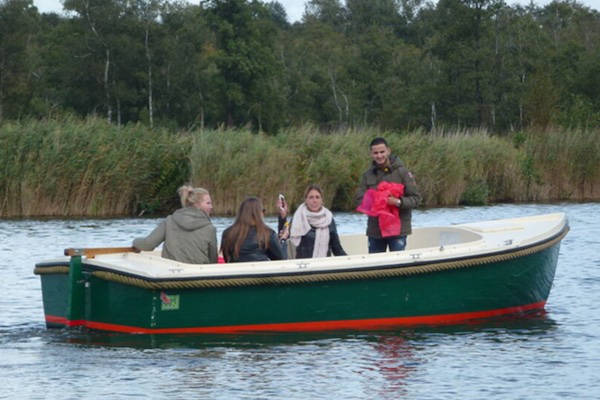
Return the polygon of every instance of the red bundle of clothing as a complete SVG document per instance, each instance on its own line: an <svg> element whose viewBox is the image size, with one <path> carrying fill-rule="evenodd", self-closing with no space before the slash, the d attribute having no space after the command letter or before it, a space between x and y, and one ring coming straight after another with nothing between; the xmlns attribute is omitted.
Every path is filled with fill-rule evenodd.
<svg viewBox="0 0 600 400"><path fill-rule="evenodd" d="M401 223L399 215L399 209L394 205L388 205L387 201L388 197L393 196L400 199L404 194L404 185L399 183L394 183L383 181L378 184L377 189L368 189L365 193L362 202L356 210L373 217L378 217L379 226L382 237L388 237L399 236L401 231Z"/></svg>

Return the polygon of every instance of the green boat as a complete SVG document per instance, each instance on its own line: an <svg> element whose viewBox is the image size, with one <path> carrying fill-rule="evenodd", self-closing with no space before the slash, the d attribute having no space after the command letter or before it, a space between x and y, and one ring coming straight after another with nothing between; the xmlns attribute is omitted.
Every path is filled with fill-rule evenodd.
<svg viewBox="0 0 600 400"><path fill-rule="evenodd" d="M50 328L79 327L86 329L141 334L178 334L345 330L377 330L409 326L456 324L508 315L524 315L544 309L552 285L559 254L560 242L569 229L565 213L551 214L447 226L415 228L405 251L367 254L367 238L363 235L342 236L342 240L347 256L248 263L197 265L181 263L162 258L158 252L135 253L129 248L67 249L64 257L36 264L34 273L40 276L46 325Z"/></svg>

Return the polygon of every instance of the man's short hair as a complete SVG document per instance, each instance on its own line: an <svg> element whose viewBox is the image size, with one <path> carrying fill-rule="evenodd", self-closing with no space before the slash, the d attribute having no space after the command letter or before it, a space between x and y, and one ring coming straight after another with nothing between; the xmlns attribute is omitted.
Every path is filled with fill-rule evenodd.
<svg viewBox="0 0 600 400"><path fill-rule="evenodd" d="M382 137L377 137L373 139L370 144L369 147L372 147L376 145L383 144L387 147L389 147L387 141Z"/></svg>

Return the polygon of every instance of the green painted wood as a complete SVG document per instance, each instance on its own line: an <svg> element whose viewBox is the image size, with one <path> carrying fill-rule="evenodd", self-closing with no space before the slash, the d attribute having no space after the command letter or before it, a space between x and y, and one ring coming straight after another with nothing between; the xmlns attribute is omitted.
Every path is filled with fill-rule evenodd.
<svg viewBox="0 0 600 400"><path fill-rule="evenodd" d="M69 276L66 274L53 274L51 275L45 275L41 276L42 296L44 310L44 314L66 319L67 317L69 285ZM46 323L48 327L63 326L65 325L61 323L55 323L47 321Z"/></svg>
<svg viewBox="0 0 600 400"><path fill-rule="evenodd" d="M82 264L81 255L73 255L70 260L68 280L69 279L68 303L66 315L69 320L73 321L82 319L83 315L84 303L83 293L85 284L82 273Z"/></svg>
<svg viewBox="0 0 600 400"><path fill-rule="evenodd" d="M559 249L559 244L538 253L513 260L469 268L381 279L334 281L291 285L277 285L160 291L144 289L104 280L85 274L88 284L85 290L85 319L90 321L148 328L163 328L237 325L405 317L484 311L535 303L547 299L553 280ZM44 302L49 301L48 311L59 309L61 302L54 297L65 297L64 284L58 279L43 275ZM163 307L164 299L178 297L178 307Z"/></svg>

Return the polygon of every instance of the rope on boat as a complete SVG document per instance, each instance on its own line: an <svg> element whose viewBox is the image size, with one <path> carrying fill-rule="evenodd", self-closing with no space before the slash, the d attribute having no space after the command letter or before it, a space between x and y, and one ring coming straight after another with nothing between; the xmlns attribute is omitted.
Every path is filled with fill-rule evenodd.
<svg viewBox="0 0 600 400"><path fill-rule="evenodd" d="M123 284L147 289L162 290L230 287L268 285L283 285L345 280L373 279L417 275L421 274L472 267L509 260L533 254L553 246L561 240L568 233L568 226L554 239L532 247L503 254L416 266L369 270L365 271L335 272L318 273L302 275L294 275L259 277L184 280L152 281L107 271L92 271L92 275L98 278ZM36 267L34 273L39 275L48 274L68 273L68 267L62 266L58 267Z"/></svg>
<svg viewBox="0 0 600 400"><path fill-rule="evenodd" d="M69 267L67 266L53 266L49 267L35 267L34 272L34 274L38 275L51 274L68 274L69 272Z"/></svg>

